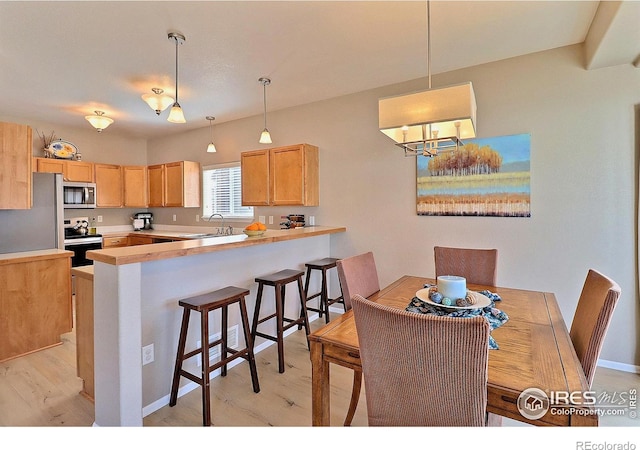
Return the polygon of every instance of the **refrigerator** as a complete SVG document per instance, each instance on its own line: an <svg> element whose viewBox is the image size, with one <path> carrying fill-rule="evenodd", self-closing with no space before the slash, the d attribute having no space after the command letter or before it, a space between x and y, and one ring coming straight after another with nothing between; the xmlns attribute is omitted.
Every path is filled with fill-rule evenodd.
<svg viewBox="0 0 640 450"><path fill-rule="evenodd" d="M64 230L63 226L64 214L62 191L62 174L44 173L37 173L33 172L32 208L27 210L0 210L0 254L59 248L64 250Z"/></svg>

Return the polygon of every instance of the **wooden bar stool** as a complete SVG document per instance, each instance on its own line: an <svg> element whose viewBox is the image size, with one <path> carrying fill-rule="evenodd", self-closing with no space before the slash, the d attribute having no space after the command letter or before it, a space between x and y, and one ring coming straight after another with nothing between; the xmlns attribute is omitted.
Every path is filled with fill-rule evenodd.
<svg viewBox="0 0 640 450"><path fill-rule="evenodd" d="M283 333L288 329L297 325L305 327L307 337L310 331L306 306L306 298L302 282L302 277L305 271L287 269L255 279L258 284L258 289L252 327L252 338L255 343L256 336L277 342L278 348L278 361L279 373L285 372L284 361L284 342ZM286 289L286 285L293 282L297 282L301 308L300 316L296 319L286 318L284 315L284 305ZM275 293L275 308L276 312L263 318L259 317L264 285L274 287ZM275 317L277 329L276 336L273 336L257 331L258 325Z"/></svg>
<svg viewBox="0 0 640 450"><path fill-rule="evenodd" d="M318 312L321 319L324 313L325 316L325 321L327 324L330 320L329 313L329 307L336 303L342 304L346 313L346 308L343 297L342 295L333 299L329 298L328 294L327 277L327 271L336 267L337 258L323 258L323 259L311 261L305 264L307 271L306 270L305 289L306 301L308 301L319 297L319 308L314 308L307 306L307 310ZM321 271L321 291L313 295L309 295L309 287L311 275L313 270L317 270ZM299 330L301 327L299 324Z"/></svg>
<svg viewBox="0 0 640 450"><path fill-rule="evenodd" d="M221 375L227 376L227 364L233 360L242 357L249 362L254 393L260 391L253 348L253 341L250 331L245 300L245 296L249 294L249 290L230 286L221 289L200 295L180 300L179 305L184 308L174 372L169 405L176 406L180 376L184 377L199 384L202 388L203 426L211 426L210 403L210 385L209 374L222 366ZM227 347L228 306L238 302L239 305L246 347L238 350ZM192 310L201 313L201 347L185 354L185 348L190 314ZM209 312L222 308L221 339L209 343ZM199 354L202 359L200 378L182 369L183 361ZM209 349L220 344L220 361L210 366L209 360Z"/></svg>

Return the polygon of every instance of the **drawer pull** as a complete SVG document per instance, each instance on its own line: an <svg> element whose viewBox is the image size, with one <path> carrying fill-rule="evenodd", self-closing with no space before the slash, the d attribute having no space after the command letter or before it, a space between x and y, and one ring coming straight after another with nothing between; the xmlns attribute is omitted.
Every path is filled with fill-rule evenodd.
<svg viewBox="0 0 640 450"><path fill-rule="evenodd" d="M517 400L503 395L502 394L501 399L504 401L509 403L516 404L517 402Z"/></svg>
<svg viewBox="0 0 640 450"><path fill-rule="evenodd" d="M353 358L359 359L359 354L354 353L352 352L348 352L347 355Z"/></svg>

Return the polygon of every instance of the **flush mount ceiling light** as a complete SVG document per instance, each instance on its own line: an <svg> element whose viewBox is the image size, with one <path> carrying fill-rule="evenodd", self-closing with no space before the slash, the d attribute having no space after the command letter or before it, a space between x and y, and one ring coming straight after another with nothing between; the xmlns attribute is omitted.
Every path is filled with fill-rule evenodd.
<svg viewBox="0 0 640 450"><path fill-rule="evenodd" d="M172 32L168 34L168 38L175 41L176 54L175 73L176 71L175 80L175 90L176 96L175 101L172 105L169 116L167 120L173 123L185 123L186 121L181 107L178 101L178 46L185 41L185 36L181 34Z"/></svg>
<svg viewBox="0 0 640 450"><path fill-rule="evenodd" d="M259 143L266 144L271 144L272 140L269 132L267 128L266 113L266 86L272 82L269 78L262 77L258 80L263 86L263 92L264 114L264 129L261 134L259 141Z"/></svg>
<svg viewBox="0 0 640 450"><path fill-rule="evenodd" d="M147 93L142 95L142 98L151 108L158 115L167 108L174 103L174 99L171 97L165 94L163 89L154 87L152 88L153 94Z"/></svg>
<svg viewBox="0 0 640 450"><path fill-rule="evenodd" d="M96 128L98 132L101 132L114 122L112 119L104 115L104 112L96 110L94 115L89 115L84 118L95 128Z"/></svg>
<svg viewBox="0 0 640 450"><path fill-rule="evenodd" d="M208 153L214 153L217 151L215 146L213 142L213 134L212 121L216 118L212 116L206 116L206 118L209 122L210 126L211 137L211 141L208 145L207 150Z"/></svg>
<svg viewBox="0 0 640 450"><path fill-rule="evenodd" d="M388 97L379 99L379 130L395 141L397 146L403 148L406 156L424 155L429 157L437 155L439 149L455 149L464 144L462 140L475 137L476 108L475 96L471 82L434 89L431 86L430 4L427 0L427 49L428 89L403 95Z"/></svg>

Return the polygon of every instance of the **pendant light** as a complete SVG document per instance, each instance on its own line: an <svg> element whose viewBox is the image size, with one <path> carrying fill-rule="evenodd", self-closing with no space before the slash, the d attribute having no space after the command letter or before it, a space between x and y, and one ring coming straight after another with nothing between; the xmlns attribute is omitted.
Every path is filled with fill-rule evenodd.
<svg viewBox="0 0 640 450"><path fill-rule="evenodd" d="M98 132L101 132L114 122L114 120L104 115L105 113L101 111L96 110L94 115L85 116L85 118L93 127L97 129Z"/></svg>
<svg viewBox="0 0 640 450"><path fill-rule="evenodd" d="M185 36L181 34L172 32L168 34L168 38L175 40L176 54L176 62L175 66L176 70L175 83L176 98L171 108L169 116L167 120L173 123L185 123L186 121L181 107L178 101L178 46L185 41Z"/></svg>
<svg viewBox="0 0 640 450"><path fill-rule="evenodd" d="M259 141L259 143L266 144L271 144L272 140L269 132L267 128L266 113L266 86L270 84L271 80L265 77L261 77L258 81L263 84L263 92L264 114L264 129L261 134Z"/></svg>
<svg viewBox="0 0 640 450"><path fill-rule="evenodd" d="M403 148L406 156L435 156L439 149L457 148L463 144L461 138L475 138L476 106L475 96L471 82L435 89L431 88L430 23L430 2L426 1L427 19L427 50L428 90L379 99L379 130L395 141L397 146Z"/></svg>
<svg viewBox="0 0 640 450"><path fill-rule="evenodd" d="M142 98L151 108L158 115L167 108L174 103L174 99L171 97L165 94L163 89L154 87L152 88L153 94L148 93L141 95Z"/></svg>
<svg viewBox="0 0 640 450"><path fill-rule="evenodd" d="M216 118L212 116L206 116L206 118L209 122L210 123L211 141L208 145L207 150L208 153L214 153L217 151L215 146L213 142L213 134L212 121Z"/></svg>

